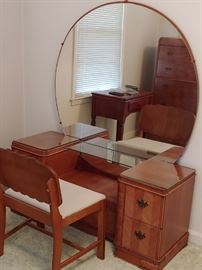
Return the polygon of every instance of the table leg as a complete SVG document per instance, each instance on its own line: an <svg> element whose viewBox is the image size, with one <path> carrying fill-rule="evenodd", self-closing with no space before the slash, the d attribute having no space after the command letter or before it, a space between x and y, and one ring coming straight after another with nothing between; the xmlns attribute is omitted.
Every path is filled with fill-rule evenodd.
<svg viewBox="0 0 202 270"><path fill-rule="evenodd" d="M93 116L91 120L91 125L95 126L96 124L96 117Z"/></svg>
<svg viewBox="0 0 202 270"><path fill-rule="evenodd" d="M124 122L118 120L117 123L116 139L116 141L124 139L123 138L124 126Z"/></svg>

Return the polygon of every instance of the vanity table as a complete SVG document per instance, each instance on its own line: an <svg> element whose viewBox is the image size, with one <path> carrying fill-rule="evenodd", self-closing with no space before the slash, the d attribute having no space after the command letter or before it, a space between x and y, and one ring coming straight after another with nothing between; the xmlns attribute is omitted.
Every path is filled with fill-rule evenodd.
<svg viewBox="0 0 202 270"><path fill-rule="evenodd" d="M150 157L147 161L141 155L133 156L117 151L116 142L106 139L106 131L101 132L102 137L97 137L95 133L89 137L77 138L52 132L48 132L15 141L12 144L12 149L21 153L33 156L40 159L54 169L62 179L104 194L106 195L107 204L106 211L106 237L115 243L115 255L144 269L160 270L187 244L188 238L188 231L195 174L194 170L175 164L182 152L183 148L179 147L173 148L157 156ZM78 228L93 233L96 229L96 218L93 216L87 218L80 223L75 224ZM62 146L60 143L62 139Z"/></svg>
<svg viewBox="0 0 202 270"><path fill-rule="evenodd" d="M147 104L151 103L152 95L152 91L138 91L127 93L123 93L123 95L118 95L110 94L110 90L105 91L101 91L92 93L92 108L91 115L92 119L91 124L94 125L96 124L96 116L100 116L117 120L116 140L123 140L124 124L127 116L135 112L140 111L143 106Z"/></svg>

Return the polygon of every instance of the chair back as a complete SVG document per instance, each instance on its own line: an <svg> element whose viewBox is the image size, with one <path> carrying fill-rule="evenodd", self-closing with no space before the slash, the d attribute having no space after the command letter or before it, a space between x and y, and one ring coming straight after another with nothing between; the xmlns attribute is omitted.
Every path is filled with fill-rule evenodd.
<svg viewBox="0 0 202 270"><path fill-rule="evenodd" d="M175 107L156 104L150 104L144 106L141 111L139 121L139 125L142 132L143 137L150 139L178 145L185 146L191 134L192 130L195 120L195 116L193 113L180 108Z"/></svg>
<svg viewBox="0 0 202 270"><path fill-rule="evenodd" d="M62 201L61 197L61 193L58 179L53 171L38 160L37 159L16 153L8 149L4 149L0 148L0 183L7 187L11 188L16 191L35 199L41 202L44 202L50 204L51 202L48 187L48 181L54 181L54 185L56 190L56 201L59 206Z"/></svg>

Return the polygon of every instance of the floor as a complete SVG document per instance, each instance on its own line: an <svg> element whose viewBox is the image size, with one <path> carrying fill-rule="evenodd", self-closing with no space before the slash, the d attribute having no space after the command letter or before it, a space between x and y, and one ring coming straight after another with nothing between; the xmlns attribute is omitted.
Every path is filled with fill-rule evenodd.
<svg viewBox="0 0 202 270"><path fill-rule="evenodd" d="M52 242L51 238L43 234L28 227L24 227L24 228L5 241L4 255L0 259L0 270L51 270L51 260ZM113 246L110 242L106 242L106 257L103 261L96 258L93 251L83 257L76 262L63 268L65 270L130 270L138 270L139 268L113 256ZM164 269L167 270L202 270L202 247L201 247L190 244L180 252ZM70 239L85 243L89 242L92 237L77 230L71 227L66 231L64 232ZM11 227L18 222L22 218L7 210L7 228ZM70 247L64 246L64 255L71 254L73 251Z"/></svg>

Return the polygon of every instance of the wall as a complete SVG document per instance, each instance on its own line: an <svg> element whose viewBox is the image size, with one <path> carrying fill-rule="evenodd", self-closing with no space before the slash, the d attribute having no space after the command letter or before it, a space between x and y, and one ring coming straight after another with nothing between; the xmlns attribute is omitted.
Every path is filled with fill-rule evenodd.
<svg viewBox="0 0 202 270"><path fill-rule="evenodd" d="M138 86L139 89L147 90L151 90L154 71L156 50L159 38L162 36L167 37L179 37L179 33L175 29L171 23L162 16L150 9L141 6L130 4L125 5L125 12L124 16L125 20L124 28L123 63L123 85L129 84ZM135 118L137 114L135 113L128 116L125 123L124 128L124 139L130 138L134 137L136 133L134 128L135 126ZM114 120L110 120L111 123ZM114 138L115 140L115 133Z"/></svg>
<svg viewBox="0 0 202 270"><path fill-rule="evenodd" d="M0 31L1 35L0 42L0 146L10 146L10 142L15 138L22 137L23 133L24 111L23 88L23 56L22 51L23 47L22 24L22 7L20 2L13 2L0 0Z"/></svg>
<svg viewBox="0 0 202 270"><path fill-rule="evenodd" d="M1 24L1 30L4 34L7 42L8 49L1 45L1 49L0 53L4 55L4 59L9 59L8 62L1 64L1 100L0 113L1 145L10 145L12 138L23 135L23 120L25 129L24 135L32 134L52 129L59 129L59 120L57 114L55 99L55 70L57 59L61 44L67 32L75 21L82 15L89 10L100 4L109 2L106 0L92 0L40 1L30 0L24 2L24 44L21 44L22 32L21 34L22 27L20 24L20 3L16 2L5 1L1 2L1 8L3 3L6 7L5 13L1 19L6 25L3 29ZM186 37L192 49L195 58L199 76L199 82L201 87L201 56L200 52L201 30L201 0L180 0L176 1L170 0L163 1L149 0L138 0L135 2L147 4L159 10L173 20L179 27ZM181 164L195 168L197 173L193 204L193 208L190 226L190 239L191 241L202 245L202 166L202 132L201 128L202 120L202 114L200 106L199 107L197 118L193 133L188 146L184 155L180 162ZM21 49L24 45L24 69L22 64ZM24 81L24 96L23 98L22 85ZM202 104L202 99L200 94L199 99L199 104ZM23 104L25 105L25 112L23 115ZM22 80L23 72L24 70L24 80ZM5 103L2 102L2 96Z"/></svg>

